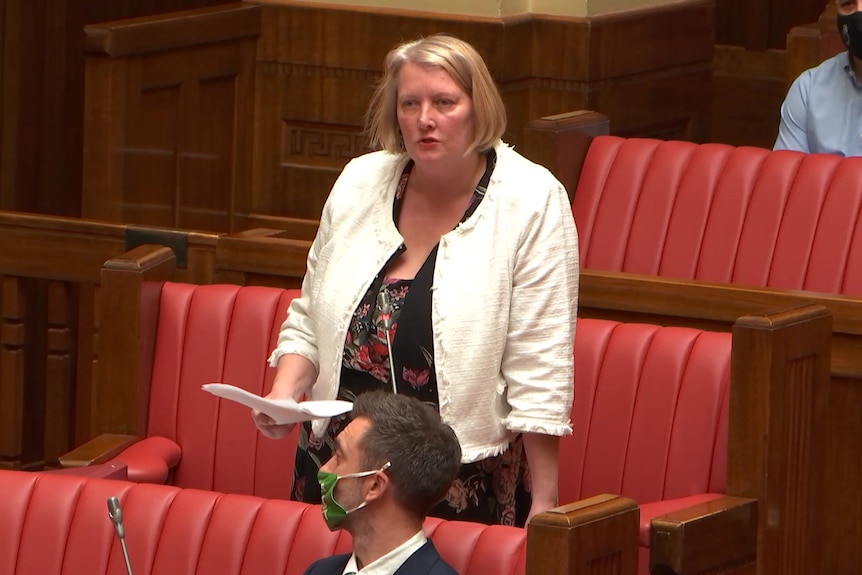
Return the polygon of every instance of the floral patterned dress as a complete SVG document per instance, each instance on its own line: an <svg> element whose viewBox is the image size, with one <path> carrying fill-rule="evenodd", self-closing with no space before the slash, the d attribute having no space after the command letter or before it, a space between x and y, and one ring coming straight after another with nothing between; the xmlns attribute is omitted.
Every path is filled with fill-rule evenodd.
<svg viewBox="0 0 862 575"><path fill-rule="evenodd" d="M436 247L415 279L393 279L380 273L370 286L354 312L346 335L338 399L351 401L366 390L393 390L389 358L391 346L396 373L395 384L398 393L413 396L439 409L439 405L430 328L430 279L436 254ZM442 501L430 512L433 516L491 524L524 525L531 505L528 468L520 434L503 454L467 464L462 464L457 478ZM296 456L292 499L314 503L321 502L316 473L334 452L334 437L349 423L349 413L332 419L323 438L313 437L309 423L303 424ZM492 151L488 156L487 168L461 221L466 220L481 202L496 159ZM407 164L394 199L393 216L397 226L397 217L413 164ZM384 290L390 302L389 316L384 315L377 304L378 296ZM386 337L385 318L390 321L389 344Z"/></svg>

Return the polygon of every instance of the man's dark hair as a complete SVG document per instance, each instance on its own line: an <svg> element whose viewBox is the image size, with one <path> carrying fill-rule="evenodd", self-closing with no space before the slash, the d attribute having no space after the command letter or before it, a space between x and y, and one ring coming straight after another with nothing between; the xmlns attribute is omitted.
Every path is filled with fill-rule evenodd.
<svg viewBox="0 0 862 575"><path fill-rule="evenodd" d="M382 391L374 391L361 394L355 399L351 414L352 418L364 417L371 423L358 443L364 454L363 469L378 469L388 461L392 463L387 472L391 479L396 499L406 509L414 511L424 517L436 503L442 499L457 475L461 458L461 448L453 429L442 421L437 411L431 406L411 397Z"/></svg>

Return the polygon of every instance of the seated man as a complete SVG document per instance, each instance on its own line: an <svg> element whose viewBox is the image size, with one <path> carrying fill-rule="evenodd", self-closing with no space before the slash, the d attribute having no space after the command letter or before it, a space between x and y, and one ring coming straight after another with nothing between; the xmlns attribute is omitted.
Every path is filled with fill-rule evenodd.
<svg viewBox="0 0 862 575"><path fill-rule="evenodd" d="M862 84L859 79L862 69L862 0L836 0L839 33L848 50L825 61L817 67L805 71L793 82L781 107L781 118L778 136L774 146L776 150L794 150L811 153L827 153L845 156L862 156Z"/></svg>
<svg viewBox="0 0 862 575"><path fill-rule="evenodd" d="M306 575L391 574L455 575L455 571L443 561L423 530L423 522L427 513L446 493L460 467L461 449L454 431L442 421L434 409L416 399L391 393L374 391L359 395L354 402L350 424L336 437L334 454L321 468L318 476L321 486L323 516L330 529L343 528L353 536L354 552L318 560L306 570Z"/></svg>

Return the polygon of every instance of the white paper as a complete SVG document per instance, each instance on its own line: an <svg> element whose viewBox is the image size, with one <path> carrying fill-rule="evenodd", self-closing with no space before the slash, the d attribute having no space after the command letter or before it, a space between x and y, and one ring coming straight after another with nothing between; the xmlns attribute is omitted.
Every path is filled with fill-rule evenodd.
<svg viewBox="0 0 862 575"><path fill-rule="evenodd" d="M203 390L222 398L237 402L267 415L273 419L276 424L288 424L335 416L351 411L353 403L347 401L339 400L316 400L298 402L288 399L277 400L267 399L232 385L220 383L211 383L202 385Z"/></svg>

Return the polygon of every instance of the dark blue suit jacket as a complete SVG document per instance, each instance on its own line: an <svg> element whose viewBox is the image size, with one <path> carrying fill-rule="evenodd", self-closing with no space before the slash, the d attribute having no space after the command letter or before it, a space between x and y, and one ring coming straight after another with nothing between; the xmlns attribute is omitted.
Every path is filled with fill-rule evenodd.
<svg viewBox="0 0 862 575"><path fill-rule="evenodd" d="M458 575L456 571L441 558L430 539L425 544L414 552L393 575ZM350 554L343 554L321 559L315 562L306 570L305 575L341 575L350 557Z"/></svg>

